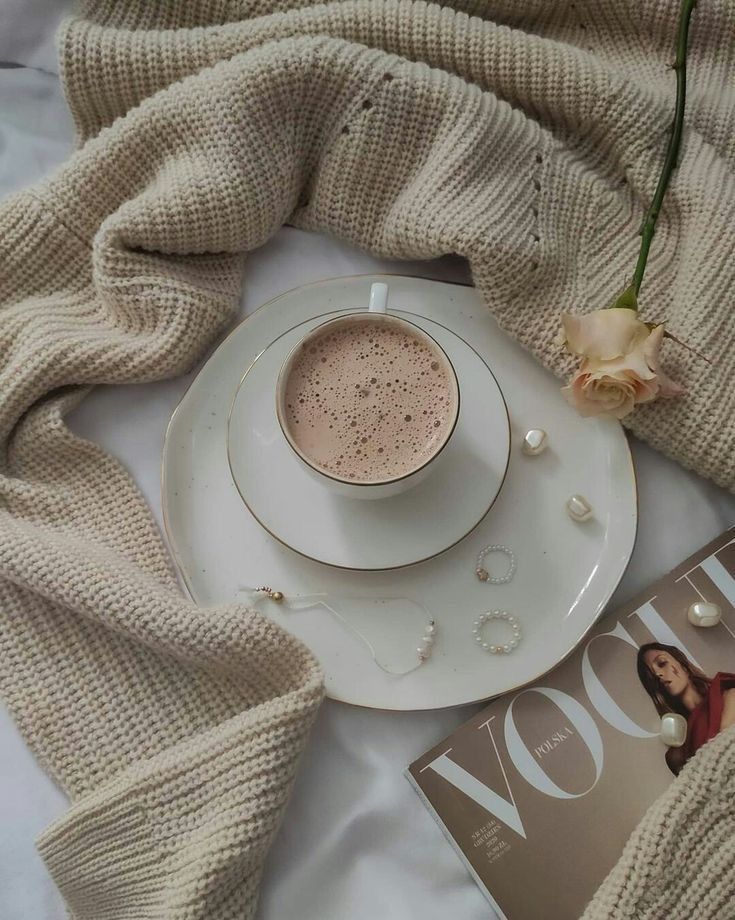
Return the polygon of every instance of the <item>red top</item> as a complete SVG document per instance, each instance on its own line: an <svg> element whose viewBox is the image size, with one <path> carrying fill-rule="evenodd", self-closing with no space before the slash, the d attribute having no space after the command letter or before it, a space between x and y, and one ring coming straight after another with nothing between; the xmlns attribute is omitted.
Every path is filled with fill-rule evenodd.
<svg viewBox="0 0 735 920"><path fill-rule="evenodd" d="M713 679L707 695L703 700L688 716L688 726L687 739L683 747L684 759L688 760L698 751L700 747L719 734L724 703L723 696L724 691L735 688L735 674L719 672Z"/></svg>

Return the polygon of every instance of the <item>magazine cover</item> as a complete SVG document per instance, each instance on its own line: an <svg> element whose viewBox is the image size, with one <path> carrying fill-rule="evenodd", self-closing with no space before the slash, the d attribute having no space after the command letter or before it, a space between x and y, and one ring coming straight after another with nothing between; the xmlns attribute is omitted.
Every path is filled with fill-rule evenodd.
<svg viewBox="0 0 735 920"><path fill-rule="evenodd" d="M647 808L702 745L735 720L735 531L730 529L624 608L605 615L574 654L538 683L499 698L409 767L408 776L500 916L509 920L571 920L578 917L620 855L626 841ZM662 713L678 712L688 720L686 740L681 747L667 747L659 737ZM688 608L697 601L717 604L723 618L708 629L688 622Z"/></svg>

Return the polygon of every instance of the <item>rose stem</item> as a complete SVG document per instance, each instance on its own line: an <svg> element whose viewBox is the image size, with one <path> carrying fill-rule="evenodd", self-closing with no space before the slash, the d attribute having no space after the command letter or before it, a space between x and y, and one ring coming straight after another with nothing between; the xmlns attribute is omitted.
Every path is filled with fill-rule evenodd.
<svg viewBox="0 0 735 920"><path fill-rule="evenodd" d="M673 170L677 164L682 133L686 94L686 56L690 19L697 0L681 0L676 47L676 58L673 65L677 78L677 88L674 120L662 170L655 193L641 228L641 244L637 262L632 281L632 287L635 294L639 292L647 261L650 247L655 231L655 225Z"/></svg>

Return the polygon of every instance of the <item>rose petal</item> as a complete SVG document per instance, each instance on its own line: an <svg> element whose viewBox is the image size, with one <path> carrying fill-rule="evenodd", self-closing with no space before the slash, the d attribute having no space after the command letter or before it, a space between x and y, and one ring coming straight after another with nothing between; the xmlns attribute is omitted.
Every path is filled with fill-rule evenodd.
<svg viewBox="0 0 735 920"><path fill-rule="evenodd" d="M636 390L632 384L608 378L603 378L592 381L586 385L586 390L594 392L594 398L604 411L604 415L608 417L623 418L631 412L635 403Z"/></svg>
<svg viewBox="0 0 735 920"><path fill-rule="evenodd" d="M583 362L581 370L586 371L591 379L596 382L598 386L604 386L609 389L618 388L632 394L634 403L647 402L657 397L660 387L658 379L654 373L645 365L640 352L635 352L623 358L607 362Z"/></svg>
<svg viewBox="0 0 735 920"><path fill-rule="evenodd" d="M644 344L643 351L645 357L651 368L655 371L657 370L659 353L663 341L665 330L664 324L659 324L651 330Z"/></svg>
<svg viewBox="0 0 735 920"><path fill-rule="evenodd" d="M583 367L574 376L567 387L562 388L562 393L569 403L584 417L595 416L622 418L632 410L635 400L635 387L628 379L613 379L588 373Z"/></svg>
<svg viewBox="0 0 735 920"><path fill-rule="evenodd" d="M661 397L668 398L681 396L687 393L686 388L674 381L662 372L659 372L658 379L660 385L659 394Z"/></svg>
<svg viewBox="0 0 735 920"><path fill-rule="evenodd" d="M635 383L635 404L649 402L655 400L660 394L660 385L658 377L648 380L643 380L637 379Z"/></svg>
<svg viewBox="0 0 735 920"><path fill-rule="evenodd" d="M652 330L643 347L643 355L650 369L657 375L659 382L659 395L663 397L671 397L683 395L687 390L667 376L660 367L659 354L662 345L665 332L664 324L660 324Z"/></svg>
<svg viewBox="0 0 735 920"><path fill-rule="evenodd" d="M585 361L583 365L588 372L600 375L621 379L632 374L641 380L654 380L657 376L645 360L642 348L638 348L625 355L608 361L594 360Z"/></svg>
<svg viewBox="0 0 735 920"><path fill-rule="evenodd" d="M574 353L596 360L610 360L626 354L644 342L649 334L647 326L639 320L635 311L623 308L612 308L581 315L562 313L561 317L568 348Z"/></svg>

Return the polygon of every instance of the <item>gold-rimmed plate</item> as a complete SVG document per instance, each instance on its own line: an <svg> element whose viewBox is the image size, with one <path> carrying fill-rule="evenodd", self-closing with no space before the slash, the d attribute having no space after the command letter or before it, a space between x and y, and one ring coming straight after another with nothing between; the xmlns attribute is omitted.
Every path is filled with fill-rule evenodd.
<svg viewBox="0 0 735 920"><path fill-rule="evenodd" d="M232 477L247 508L265 529L288 548L316 562L346 569L368 571L396 569L432 559L463 539L478 525L498 496L507 470L510 447L509 417L500 388L486 363L467 343L445 327L427 318L394 311L392 315L409 319L439 342L456 369L462 398L459 419L450 442L424 481L399 495L370 502L336 494L312 477L297 459L279 428L274 395L279 369L296 343L314 327L335 315L315 317L285 332L261 352L245 373L233 401L228 426L227 451Z"/></svg>
<svg viewBox="0 0 735 920"><path fill-rule="evenodd" d="M432 659L405 677L395 678L377 668L364 642L321 607L298 611L265 601L261 609L312 648L324 667L327 691L332 698L369 707L402 710L440 708L483 700L537 679L574 650L600 614L622 576L633 549L637 516L635 479L625 434L616 422L580 418L563 400L556 380L501 331L473 288L401 276L369 275L332 279L289 291L246 319L223 341L198 374L170 421L163 454L163 512L171 550L192 597L203 606L236 601L240 587L268 584L290 596L325 594L334 599L353 599L339 610L370 642L378 659L401 671L414 665L424 625L421 615L410 616L396 603L359 603L355 599L407 598L423 606L438 624ZM507 403L511 429L511 453L506 478L492 509L462 541L428 561L389 571L352 571L318 563L286 547L255 520L236 489L227 459L227 420L233 398L247 369L268 346L293 327L334 311L364 308L373 281L389 282L392 308L445 327L469 344L494 373ZM477 647L472 635L472 622L481 612L500 608L511 611L522 625L523 639L513 654L490 656ZM511 583L495 586L479 582L474 572L478 551L491 542L510 545L518 566ZM519 448L526 430L541 427L548 432L549 448L538 457L524 456ZM593 519L580 525L564 511L568 497L582 493L594 509Z"/></svg>

